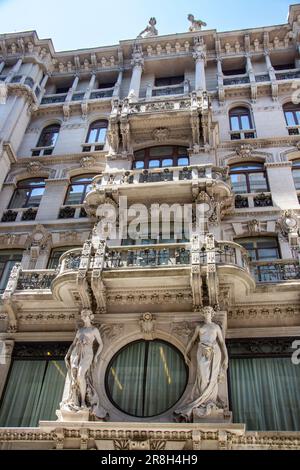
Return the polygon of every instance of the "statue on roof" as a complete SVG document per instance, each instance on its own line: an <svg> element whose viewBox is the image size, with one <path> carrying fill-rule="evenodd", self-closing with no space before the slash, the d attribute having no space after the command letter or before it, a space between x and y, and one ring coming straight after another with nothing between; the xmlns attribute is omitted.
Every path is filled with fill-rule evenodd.
<svg viewBox="0 0 300 470"><path fill-rule="evenodd" d="M191 25L189 29L190 32L200 31L202 29L202 25L203 27L207 26L207 24L201 20L196 20L194 16L195 15L189 14L188 17L188 19L191 23Z"/></svg>
<svg viewBox="0 0 300 470"><path fill-rule="evenodd" d="M147 26L138 36L138 38L148 38L153 37L158 35L158 31L155 26L157 22L156 19L157 18L151 17Z"/></svg>

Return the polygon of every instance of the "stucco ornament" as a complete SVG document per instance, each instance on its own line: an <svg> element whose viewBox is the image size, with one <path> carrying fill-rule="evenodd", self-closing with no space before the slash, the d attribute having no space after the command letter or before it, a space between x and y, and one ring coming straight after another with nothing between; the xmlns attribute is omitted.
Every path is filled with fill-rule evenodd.
<svg viewBox="0 0 300 470"><path fill-rule="evenodd" d="M193 417L204 418L219 410L224 410L224 405L220 400L218 395L219 389L219 383L224 380L228 366L228 356L225 343L221 329L212 319L215 312L212 307L204 307L202 311L204 319L204 324L197 326L191 339L186 348L185 357L186 363L189 364L190 360L188 355L194 344L198 339L196 379L190 396L185 404L175 412L178 421L184 421L189 422L193 421Z"/></svg>
<svg viewBox="0 0 300 470"><path fill-rule="evenodd" d="M103 347L103 343L98 328L92 325L92 321L94 317L90 310L84 309L81 313L81 318L83 322L83 326L78 329L76 336L66 355L65 359L70 381L70 391L67 400L61 403L60 408L61 412L68 412L75 413L75 418L77 413L83 412L86 416L93 415L100 419L105 419L108 413L99 405L99 398L93 384L93 369L99 361ZM99 345L95 354L93 348L95 341Z"/></svg>
<svg viewBox="0 0 300 470"><path fill-rule="evenodd" d="M194 16L195 15L190 14L188 15L188 19L191 23L191 27L190 25L189 30L191 32L199 31L202 29L202 25L203 27L207 26L207 24L201 20L196 20Z"/></svg>
<svg viewBox="0 0 300 470"><path fill-rule="evenodd" d="M153 37L158 35L158 31L155 26L157 22L156 19L157 18L151 17L147 26L138 36L138 38L146 38Z"/></svg>

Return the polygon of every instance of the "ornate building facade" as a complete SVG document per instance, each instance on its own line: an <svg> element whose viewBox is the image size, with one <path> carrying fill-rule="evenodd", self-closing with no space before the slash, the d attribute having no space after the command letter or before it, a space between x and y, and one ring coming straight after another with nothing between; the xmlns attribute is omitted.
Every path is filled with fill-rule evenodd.
<svg viewBox="0 0 300 470"><path fill-rule="evenodd" d="M35 32L0 34L0 290L0 449L154 449L300 449L300 370L298 350L300 345L299 262L300 170L300 4L290 6L287 24L224 33L202 28L206 24L189 15L191 25L188 32L160 37L155 17L135 40L121 41L117 46L56 53L50 40L40 40ZM105 239L100 229L103 207L117 211L116 224L120 229L120 206L125 198L128 206L137 205L147 210L139 224L139 238L118 235ZM161 232L159 220L157 234L149 235L147 214L156 205L190 207L192 215L189 231L178 233L173 210L169 211L171 231L167 237ZM198 206L205 215L201 230L195 221ZM128 211L128 227L135 217Z"/></svg>

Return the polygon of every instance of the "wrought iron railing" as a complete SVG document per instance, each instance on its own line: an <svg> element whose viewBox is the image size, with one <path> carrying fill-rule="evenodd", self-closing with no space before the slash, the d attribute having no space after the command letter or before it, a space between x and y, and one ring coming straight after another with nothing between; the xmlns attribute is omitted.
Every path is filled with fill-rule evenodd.
<svg viewBox="0 0 300 470"><path fill-rule="evenodd" d="M105 261L105 269L109 269L130 268L159 267L189 265L190 261L190 250L187 244L172 244L168 245L156 245L121 247L111 248L107 250Z"/></svg>
<svg viewBox="0 0 300 470"><path fill-rule="evenodd" d="M173 85L162 87L154 87L152 90L152 96L154 97L163 96L167 96L179 94L184 94L184 85L182 84L178 85Z"/></svg>
<svg viewBox="0 0 300 470"><path fill-rule="evenodd" d="M299 79L300 77L300 70L295 70L297 71L289 71L278 73L276 73L276 79L279 80L288 80Z"/></svg>
<svg viewBox="0 0 300 470"><path fill-rule="evenodd" d="M53 281L57 274L55 270L38 270L28 271L22 270L19 275L16 290L31 290L50 289L52 281Z"/></svg>
<svg viewBox="0 0 300 470"><path fill-rule="evenodd" d="M92 91L89 99L99 99L110 98L113 96L114 88L114 87L110 88L105 89L105 88Z"/></svg>
<svg viewBox="0 0 300 470"><path fill-rule="evenodd" d="M67 95L66 93L62 94L58 94L46 95L42 98L41 103L41 105L47 104L51 104L62 103L66 101Z"/></svg>
<svg viewBox="0 0 300 470"><path fill-rule="evenodd" d="M275 261L259 262L251 262L251 268L252 272L257 282L266 283L276 283L285 281L300 280L300 265L298 261L294 260L273 260Z"/></svg>
<svg viewBox="0 0 300 470"><path fill-rule="evenodd" d="M249 76L239 76L241 77L224 78L224 86L233 85L238 85L251 83L250 82Z"/></svg>

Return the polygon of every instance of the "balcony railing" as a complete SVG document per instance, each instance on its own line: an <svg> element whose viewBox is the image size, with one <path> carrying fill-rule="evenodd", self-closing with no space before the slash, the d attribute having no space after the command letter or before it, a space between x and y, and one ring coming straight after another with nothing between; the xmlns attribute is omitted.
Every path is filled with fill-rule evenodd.
<svg viewBox="0 0 300 470"><path fill-rule="evenodd" d="M171 244L169 245L158 245L136 246L111 248L107 250L105 261L105 269L118 269L123 268L123 269L135 267L135 268L175 266L189 265L190 261L190 252L188 244Z"/></svg>
<svg viewBox="0 0 300 470"><path fill-rule="evenodd" d="M2 217L1 222L4 223L14 222L27 221L34 221L36 218L38 208L21 208L19 209L10 209L5 211Z"/></svg>
<svg viewBox="0 0 300 470"><path fill-rule="evenodd" d="M91 93L89 99L100 99L111 98L113 95L115 87L110 87L112 88L106 88L94 90Z"/></svg>
<svg viewBox="0 0 300 470"><path fill-rule="evenodd" d="M223 82L224 84L224 86L237 85L249 84L250 82L249 76L247 75L243 76L233 76L229 78L224 78Z"/></svg>
<svg viewBox="0 0 300 470"><path fill-rule="evenodd" d="M54 148L54 146L48 146L46 147L36 147L31 149L32 153L32 156L43 156L52 155Z"/></svg>
<svg viewBox="0 0 300 470"><path fill-rule="evenodd" d="M299 135L300 133L300 126L289 126L287 127L289 135Z"/></svg>
<svg viewBox="0 0 300 470"><path fill-rule="evenodd" d="M177 167L161 168L145 170L136 170L116 172L109 174L103 174L95 177L93 182L96 186L115 185L125 185L164 182L177 181L205 179L212 179L230 184L230 180L228 176L228 170L225 168L215 167L211 165L202 166Z"/></svg>
<svg viewBox="0 0 300 470"><path fill-rule="evenodd" d="M64 206L61 207L59 212L58 219L75 219L88 217L83 204L78 204L80 205Z"/></svg>
<svg viewBox="0 0 300 470"><path fill-rule="evenodd" d="M183 94L185 93L184 84L179 84L175 85L172 85L160 87L153 87L152 90L152 96L155 97L163 96L178 95Z"/></svg>
<svg viewBox="0 0 300 470"><path fill-rule="evenodd" d="M69 250L63 254L60 258L59 263L59 272L60 274L66 271L75 271L79 269L82 251L82 248L74 248L76 249Z"/></svg>
<svg viewBox="0 0 300 470"><path fill-rule="evenodd" d="M269 74L259 74L261 75L256 75L255 78L256 82L268 82L270 81L270 77Z"/></svg>
<svg viewBox="0 0 300 470"><path fill-rule="evenodd" d="M65 102L65 101L67 97L67 93L62 93L64 94L56 94L46 95L42 98L41 103L41 105L48 104L52 104L61 103Z"/></svg>
<svg viewBox="0 0 300 470"><path fill-rule="evenodd" d="M249 272L249 259L248 255L247 250L235 242L231 242L216 242L215 255L215 260L216 264L221 265L232 265L237 266L244 269ZM206 251L203 251L200 256L200 264L207 265L208 255Z"/></svg>
<svg viewBox="0 0 300 470"><path fill-rule="evenodd" d="M247 194L236 194L235 199L235 209L253 208L273 207L273 202L272 198L271 193L267 192L266 193L262 193L254 194L255 193Z"/></svg>
<svg viewBox="0 0 300 470"><path fill-rule="evenodd" d="M55 270L38 270L30 271L22 270L19 275L16 290L23 291L32 290L49 289L51 288L51 284L57 274Z"/></svg>
<svg viewBox="0 0 300 470"><path fill-rule="evenodd" d="M286 71L278 73L279 72L274 73L276 74L276 79L279 80L290 80L299 79L300 77L300 70L295 70L291 71Z"/></svg>
<svg viewBox="0 0 300 470"><path fill-rule="evenodd" d="M254 129L248 129L250 130L231 131L230 130L230 134L231 140L253 139L256 138L256 130Z"/></svg>
<svg viewBox="0 0 300 470"><path fill-rule="evenodd" d="M273 260L275 261L261 262L251 262L251 268L252 272L257 282L266 283L276 283L285 281L300 280L300 266L298 261L294 260Z"/></svg>

